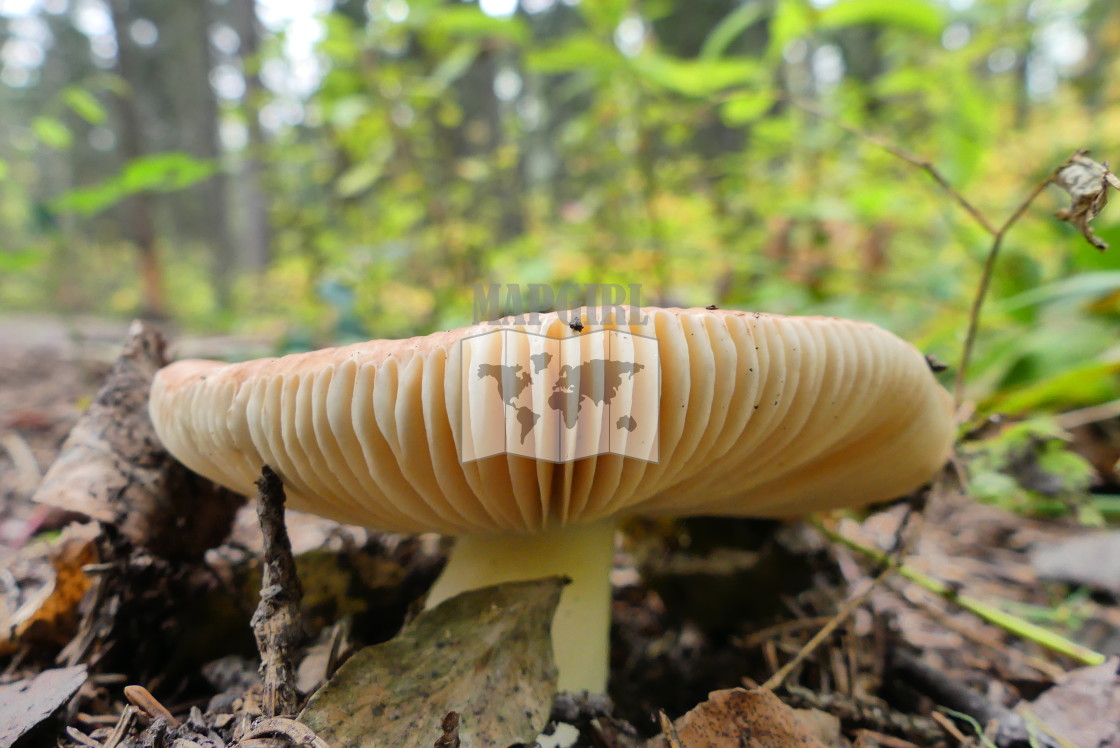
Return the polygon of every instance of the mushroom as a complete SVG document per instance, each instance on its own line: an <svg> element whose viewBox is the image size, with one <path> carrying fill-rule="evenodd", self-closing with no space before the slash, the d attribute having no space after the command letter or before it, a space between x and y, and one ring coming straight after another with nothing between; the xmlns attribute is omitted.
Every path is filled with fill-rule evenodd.
<svg viewBox="0 0 1120 748"><path fill-rule="evenodd" d="M291 507L375 529L405 533L436 532L459 537L446 568L429 595L429 606L476 586L556 574L570 577L552 629L561 690L605 691L608 671L609 580L616 522L632 515L786 517L886 500L916 489L945 463L955 431L951 400L916 349L875 325L833 318L780 316L711 309L642 309L639 325L595 307L542 316L535 324L491 323L399 341L377 341L237 364L185 359L160 370L151 389L150 412L157 433L169 451L188 467L236 491L250 495L262 465L268 464L283 478ZM567 323L576 313L586 323L580 331Z"/></svg>

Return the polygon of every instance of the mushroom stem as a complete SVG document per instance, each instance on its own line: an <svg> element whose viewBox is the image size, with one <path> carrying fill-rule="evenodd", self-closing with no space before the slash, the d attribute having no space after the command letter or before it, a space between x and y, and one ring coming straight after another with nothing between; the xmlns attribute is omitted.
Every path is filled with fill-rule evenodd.
<svg viewBox="0 0 1120 748"><path fill-rule="evenodd" d="M466 536L458 539L450 554L446 568L431 590L426 605L430 608L464 591L501 583L557 575L568 576L573 581L564 590L553 621L552 636L560 690L605 693L609 669L610 575L613 557L615 521L609 520L554 529L534 535Z"/></svg>

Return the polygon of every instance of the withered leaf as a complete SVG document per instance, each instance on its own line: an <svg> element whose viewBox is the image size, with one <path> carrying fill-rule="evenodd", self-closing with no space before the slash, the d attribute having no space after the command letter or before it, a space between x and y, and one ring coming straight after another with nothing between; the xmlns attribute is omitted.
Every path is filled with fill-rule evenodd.
<svg viewBox="0 0 1120 748"><path fill-rule="evenodd" d="M1067 673L1057 685L1043 693L1025 709L1028 723L1034 722L1038 728L1054 737L1083 748L1120 748L1120 677L1117 673L1120 660L1114 658L1103 664L1082 668Z"/></svg>
<svg viewBox="0 0 1120 748"><path fill-rule="evenodd" d="M1057 217L1074 225L1090 244L1102 251L1108 249L1108 244L1094 233L1090 223L1104 208L1108 200L1108 188L1120 189L1120 178L1111 172L1106 164L1098 163L1084 154L1087 152L1078 152L1062 167L1058 169L1054 179L1055 183L1068 192L1071 198L1071 208L1058 210Z"/></svg>
<svg viewBox="0 0 1120 748"><path fill-rule="evenodd" d="M83 567L98 560L96 540L99 531L94 524L68 526L57 541L45 551L45 557L39 557L44 552L35 546L28 546L20 553L27 555L36 554L32 561L50 567L43 584L31 594L11 614L0 608L0 622L4 623L0 635L0 656L15 651L21 643L60 647L72 638L77 629L80 603L92 581L83 571Z"/></svg>
<svg viewBox="0 0 1120 748"><path fill-rule="evenodd" d="M727 745L748 748L826 748L825 744L798 717L794 710L768 690L735 688L710 693L708 699L674 722L676 740L688 748L722 748ZM646 748L666 748L670 743L663 735L646 742Z"/></svg>
<svg viewBox="0 0 1120 748"><path fill-rule="evenodd" d="M85 665L65 668L46 670L31 678L0 686L0 745L11 746L46 720L75 695L87 679Z"/></svg>
<svg viewBox="0 0 1120 748"><path fill-rule="evenodd" d="M552 619L565 581L557 576L533 581L508 583L463 593L418 616L392 641L366 648L353 655L312 699L298 718L334 748L358 747L429 748L442 736L441 721L450 711L460 714L458 732L462 747L500 746L533 741L545 726L557 686L550 632Z"/></svg>

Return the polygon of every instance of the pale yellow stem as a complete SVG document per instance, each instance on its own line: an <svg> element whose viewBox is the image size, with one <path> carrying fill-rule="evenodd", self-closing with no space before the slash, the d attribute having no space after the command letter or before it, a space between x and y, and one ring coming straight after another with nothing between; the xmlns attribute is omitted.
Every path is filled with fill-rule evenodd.
<svg viewBox="0 0 1120 748"><path fill-rule="evenodd" d="M573 582L564 589L554 620L552 633L560 690L605 693L609 668L609 638L611 593L609 576L613 557L615 524L612 520L583 525L576 525L531 535L469 536L457 539L446 568L429 593L428 609L464 591L501 583L558 575L568 576Z"/></svg>

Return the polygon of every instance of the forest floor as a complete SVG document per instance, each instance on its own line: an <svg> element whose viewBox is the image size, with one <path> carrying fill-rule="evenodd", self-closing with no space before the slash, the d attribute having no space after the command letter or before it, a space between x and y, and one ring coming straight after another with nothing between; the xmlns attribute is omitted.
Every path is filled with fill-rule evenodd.
<svg viewBox="0 0 1120 748"><path fill-rule="evenodd" d="M615 560L610 699L556 693L544 686L525 696L525 711L548 716L533 727L542 746L830 746L991 745L1120 746L1120 606L1120 540L1107 530L1087 530L1067 520L1038 521L968 500L948 475L918 499L853 518L828 518L817 524L697 520L629 523ZM27 319L0 321L0 745L106 748L143 745L179 748L380 745L374 737L334 727L325 742L301 721L271 715L270 674L262 682L252 620L261 586L262 537L252 504L238 510L226 539L171 555L138 541L131 517L99 518L31 501L31 496L108 372L125 326L106 327L77 341L65 326ZM355 651L394 638L404 621L417 632L416 603L438 572L446 545L433 535L414 538L375 533L288 511L286 523L303 592L299 630L290 649L296 712ZM484 701L460 726L439 701L407 695L404 674L370 686L369 699L404 699L392 719L413 720L401 745L500 745L484 738L500 734L505 683L470 681L439 686ZM1060 654L1019 623L1033 621L1087 648ZM1014 619L1010 623L967 610L972 599ZM230 341L205 341L179 347L206 352ZM922 574L943 584L937 593L913 581ZM868 549L892 555L889 568L868 556ZM509 744L533 742L524 729ZM1090 667L1095 652L1111 659ZM450 660L436 670L459 673ZM793 661L778 682L767 682Z"/></svg>

